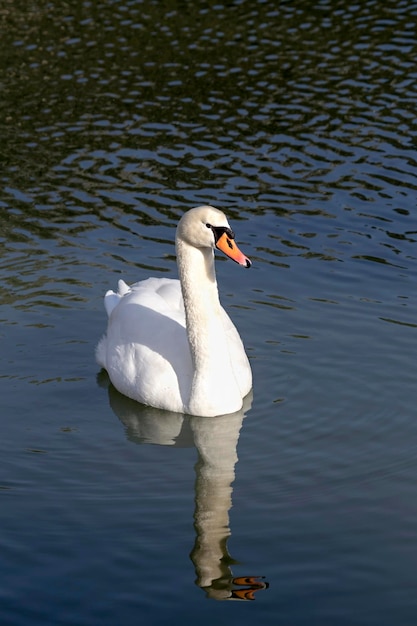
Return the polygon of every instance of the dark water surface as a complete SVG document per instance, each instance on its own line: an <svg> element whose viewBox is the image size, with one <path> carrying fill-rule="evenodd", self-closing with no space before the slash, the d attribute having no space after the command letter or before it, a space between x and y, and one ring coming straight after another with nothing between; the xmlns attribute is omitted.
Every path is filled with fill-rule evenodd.
<svg viewBox="0 0 417 626"><path fill-rule="evenodd" d="M0 622L9 626L213 624L365 625L415 624L417 613L417 403L415 362L417 343L417 2L402 0L378 2L236 0L226 3L173 1L31 2L5 0L0 7L0 176L1 466L0 479ZM175 276L174 227L185 210L206 202L224 209L253 268L246 272L219 256L217 266L222 301L241 331L254 371L253 407L244 414L211 420L159 413L126 401L109 386L94 363L94 348L106 324L101 297L122 276L129 283L149 276Z"/></svg>

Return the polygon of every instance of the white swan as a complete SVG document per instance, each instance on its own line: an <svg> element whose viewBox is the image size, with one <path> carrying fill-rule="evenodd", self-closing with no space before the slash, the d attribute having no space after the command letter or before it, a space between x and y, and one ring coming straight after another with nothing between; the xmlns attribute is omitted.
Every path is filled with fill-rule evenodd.
<svg viewBox="0 0 417 626"><path fill-rule="evenodd" d="M214 247L218 248L242 266L250 267L251 262L236 246L233 233L224 214L212 206L202 206L190 210L183 215L176 229L177 262L180 280L161 278L151 278L135 283L130 287L121 279L118 284L118 292L108 291L105 296L105 307L109 317L107 331L97 346L96 357L98 364L106 369L113 384L121 393L144 404L166 410L200 416L216 416L236 412L242 407L243 399L252 388L252 372L239 333L220 304L214 266Z"/></svg>

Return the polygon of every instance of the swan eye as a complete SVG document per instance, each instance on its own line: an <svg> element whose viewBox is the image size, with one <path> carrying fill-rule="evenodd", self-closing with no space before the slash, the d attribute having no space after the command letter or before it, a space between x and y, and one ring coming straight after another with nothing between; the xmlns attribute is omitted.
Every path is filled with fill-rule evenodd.
<svg viewBox="0 0 417 626"><path fill-rule="evenodd" d="M211 228L211 225L208 223L206 223L206 227L209 228Z"/></svg>

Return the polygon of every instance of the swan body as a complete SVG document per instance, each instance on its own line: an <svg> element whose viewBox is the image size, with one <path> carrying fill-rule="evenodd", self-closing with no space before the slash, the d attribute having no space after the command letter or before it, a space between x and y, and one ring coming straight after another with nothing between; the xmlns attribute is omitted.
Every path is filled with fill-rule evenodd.
<svg viewBox="0 0 417 626"><path fill-rule="evenodd" d="M176 246L179 280L163 278L149 278L129 286L122 280L118 281L118 292L108 291L105 296L105 306L108 316L108 330L97 345L96 356L98 364L106 369L113 385L123 394L143 404L166 410L200 416L214 416L232 413L241 410L243 399L252 388L252 373L239 333L220 303L214 267L214 250L216 246L244 267L249 267L251 263L236 246L233 233L224 214L214 207L205 206L192 209L185 213L178 224L176 234Z"/></svg>

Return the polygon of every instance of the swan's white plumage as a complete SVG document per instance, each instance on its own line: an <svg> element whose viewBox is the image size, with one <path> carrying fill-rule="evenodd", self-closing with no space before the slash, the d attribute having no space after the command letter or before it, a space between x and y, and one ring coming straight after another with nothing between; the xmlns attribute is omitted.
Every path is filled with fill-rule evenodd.
<svg viewBox="0 0 417 626"><path fill-rule="evenodd" d="M152 278L128 286L123 280L118 281L118 292L108 291L105 296L105 308L109 317L107 331L97 346L96 353L97 362L106 369L113 384L124 395L147 405L167 410L196 415L213 416L235 412L241 408L243 399L251 389L252 383L251 369L238 332L219 301L214 269L214 254L215 238L207 223L216 228L230 228L224 213L207 206L189 210L180 221L176 234L177 257L180 279Z"/></svg>

